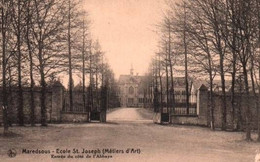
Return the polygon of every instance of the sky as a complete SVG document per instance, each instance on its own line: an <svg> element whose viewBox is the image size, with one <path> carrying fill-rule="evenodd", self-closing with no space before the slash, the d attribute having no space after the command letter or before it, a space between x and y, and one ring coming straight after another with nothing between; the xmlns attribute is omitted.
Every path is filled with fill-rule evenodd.
<svg viewBox="0 0 260 162"><path fill-rule="evenodd" d="M136 73L143 75L148 69L149 64L153 54L156 52L157 48L158 36L155 31L156 29L155 25L160 22L165 5L164 0L84 0L84 7L87 11L89 15L89 19L91 20L91 29L92 39L98 39L109 63L117 79L122 74L129 74L130 72L131 65L133 65L135 75Z"/></svg>

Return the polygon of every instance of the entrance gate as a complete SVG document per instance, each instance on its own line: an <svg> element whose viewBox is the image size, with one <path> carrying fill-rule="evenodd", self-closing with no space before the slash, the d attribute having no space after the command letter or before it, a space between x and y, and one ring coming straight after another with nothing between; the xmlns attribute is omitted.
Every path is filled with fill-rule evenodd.
<svg viewBox="0 0 260 162"><path fill-rule="evenodd" d="M107 88L108 87L105 86L101 87L101 92L99 93L101 93L100 97L101 95L100 102L100 107L96 107L93 109L91 109L90 114L90 121L99 121L103 123L106 122L106 116L108 104L107 96L108 90L107 92Z"/></svg>
<svg viewBox="0 0 260 162"><path fill-rule="evenodd" d="M160 123L171 122L171 117L182 116L193 116L197 114L197 97L195 93L193 92L190 93L189 98L189 106L187 106L186 101L186 94L184 90L176 90L174 93L170 91L168 103L167 102L167 98L165 98L164 102L160 103L159 100L160 96L157 87L155 87L154 92L154 99L153 103L154 107L154 122L156 123ZM173 99L173 93L174 95L174 104L173 101L170 99Z"/></svg>
<svg viewBox="0 0 260 162"><path fill-rule="evenodd" d="M84 93L82 91L78 90L74 90L73 93L73 107L71 110L70 106L69 97L69 92L67 91L66 90L63 96L62 111L63 114L66 114L66 121L85 122L98 121L102 122L106 122L106 115L108 104L107 95L108 91L106 86L102 86L98 91L93 94L97 95L97 93L99 97L96 97L94 101L92 98L93 98L90 88L88 91Z"/></svg>

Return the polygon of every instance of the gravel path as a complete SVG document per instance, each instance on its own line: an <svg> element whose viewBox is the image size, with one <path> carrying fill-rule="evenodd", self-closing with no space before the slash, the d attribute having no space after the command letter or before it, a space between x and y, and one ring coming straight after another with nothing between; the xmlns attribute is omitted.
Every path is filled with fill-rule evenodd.
<svg viewBox="0 0 260 162"><path fill-rule="evenodd" d="M144 109L138 108L120 108L116 111L114 111L110 113L108 113L107 117L107 121L110 122L110 121L113 122L152 122L152 118L144 117L141 113L140 115L140 111L145 111Z"/></svg>
<svg viewBox="0 0 260 162"><path fill-rule="evenodd" d="M152 115L151 111L143 109L124 108L110 112L107 117L108 123L64 124L50 125L46 128L40 127L13 127L10 130L18 135L11 138L4 138L0 136L0 161L67 161L73 162L76 161L103 161L120 162L137 161L141 162L146 161L159 162L157 161L168 162L248 162L253 161L256 154L255 150L260 149L260 144L253 142L249 143L242 140L244 137L244 133L233 132L211 131L207 128L187 126L174 126L153 124L151 119ZM83 150L101 150L106 149L111 152L104 155L108 157L94 158L94 153L81 153ZM50 150L51 154L28 154L22 153L22 149L34 150L38 149L45 150ZM12 158L7 157L7 152L10 148L14 148L17 152L17 156ZM66 151L70 150L70 153L56 153L57 149ZM51 158L52 154L56 156L66 156L66 159L56 158ZM73 149L77 149L80 153L73 153ZM72 155L74 159L69 159L67 155ZM78 158L82 155L85 158ZM0 132L3 131L1 126ZM88 154L91 158L87 158Z"/></svg>

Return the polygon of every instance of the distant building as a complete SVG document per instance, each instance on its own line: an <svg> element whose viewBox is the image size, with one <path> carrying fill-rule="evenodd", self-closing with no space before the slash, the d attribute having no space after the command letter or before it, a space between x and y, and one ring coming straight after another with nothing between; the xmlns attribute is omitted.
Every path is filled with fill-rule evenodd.
<svg viewBox="0 0 260 162"><path fill-rule="evenodd" d="M146 101L151 103L151 99L148 99L144 96L144 92L142 90L142 83L144 76L139 76L138 74L134 75L133 70L133 68L131 68L130 73L130 75L120 75L118 83L119 89L118 94L121 108L122 107L143 107Z"/></svg>
<svg viewBox="0 0 260 162"><path fill-rule="evenodd" d="M152 105L153 101L153 89L152 85L147 85L150 83L146 83L145 76L139 76L138 74L134 75L133 68L130 69L130 74L128 75L120 75L118 82L118 88L119 86L118 94L121 108L122 107L146 107L146 105ZM174 84L175 102L179 104L179 105L182 103L186 103L185 78L183 77L175 77L174 80ZM189 78L189 94L190 92L189 101L191 103L196 103L196 97L197 89L198 87L194 85L192 81ZM165 104L167 99L165 83L165 78L163 78L163 103Z"/></svg>

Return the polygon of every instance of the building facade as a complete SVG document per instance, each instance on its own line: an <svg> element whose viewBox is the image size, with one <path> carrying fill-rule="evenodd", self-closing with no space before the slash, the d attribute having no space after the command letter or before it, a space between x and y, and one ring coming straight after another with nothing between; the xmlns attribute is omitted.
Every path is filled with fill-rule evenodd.
<svg viewBox="0 0 260 162"><path fill-rule="evenodd" d="M118 83L118 88L119 86L118 94L121 108L122 107L144 107L145 103L151 103L151 99L145 96L145 94L143 90L142 83L144 77L142 76L137 75L139 74L134 75L133 70L133 68L132 68L129 75L120 75Z"/></svg>
<svg viewBox="0 0 260 162"><path fill-rule="evenodd" d="M149 82L147 82L147 77L143 76L139 76L138 74L134 75L133 70L132 68L129 75L120 75L118 82L118 94L121 108L122 107L148 107L152 105L153 104L154 92L153 94L154 88L154 86ZM183 105L186 103L186 99L185 78L183 77L175 77L174 80L174 93L176 106L179 107L179 105ZM196 98L196 94L197 88L189 78L189 103L192 104L196 104L197 96ZM165 83L166 81L166 77L162 78L163 86L161 89L159 86L159 90L160 92L162 88L162 106L164 107L166 105L167 99L166 87Z"/></svg>

